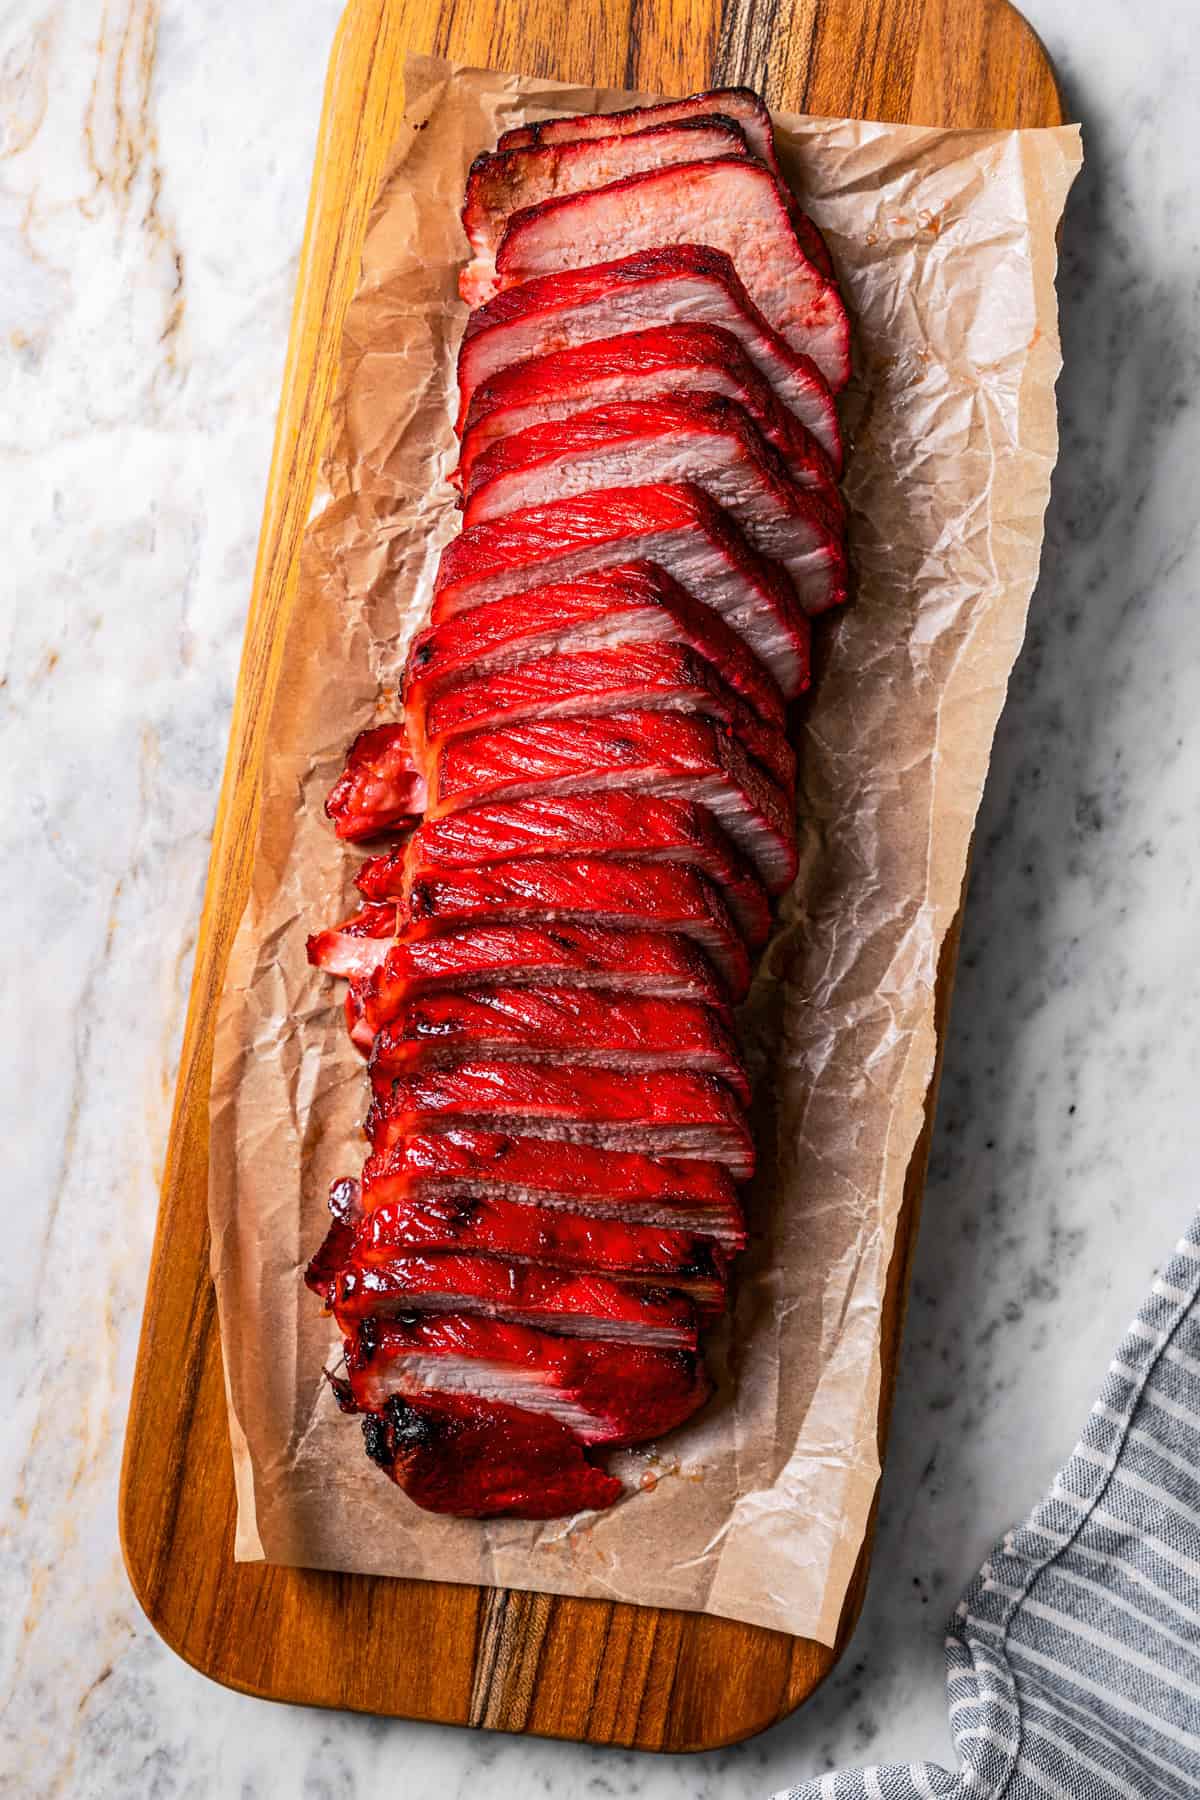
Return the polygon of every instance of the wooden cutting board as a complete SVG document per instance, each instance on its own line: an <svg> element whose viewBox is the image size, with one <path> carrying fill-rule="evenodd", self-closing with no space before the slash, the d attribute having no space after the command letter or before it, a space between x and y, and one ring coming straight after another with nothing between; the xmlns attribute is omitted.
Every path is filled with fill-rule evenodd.
<svg viewBox="0 0 1200 1800"><path fill-rule="evenodd" d="M207 1231L207 1105L216 1001L248 886L264 735L327 418L343 313L356 279L366 215L403 110L402 66L409 51L435 52L467 63L592 84L682 94L723 83L750 83L781 109L944 126L1056 126L1064 116L1052 69L1033 31L1004 0L702 0L456 0L352 0L333 45L278 425L187 1021L125 1449L119 1523L135 1593L158 1632L187 1662L231 1688L274 1699L652 1749L693 1750L718 1746L761 1730L800 1705L833 1666L853 1629L865 1590L871 1533L863 1547L834 1647L703 1615L517 1592L234 1563L235 1502ZM886 1434L937 1081L908 1177L883 1322L882 1446ZM944 1034L958 934L947 939L939 979L939 1044Z"/></svg>

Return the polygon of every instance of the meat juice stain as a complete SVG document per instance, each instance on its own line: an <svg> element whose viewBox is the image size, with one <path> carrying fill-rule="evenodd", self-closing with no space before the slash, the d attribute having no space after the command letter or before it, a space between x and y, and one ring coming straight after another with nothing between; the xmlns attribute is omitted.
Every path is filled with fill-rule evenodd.
<svg viewBox="0 0 1200 1800"><path fill-rule="evenodd" d="M656 1463L644 1470L638 1479L637 1485L642 1492L652 1493L666 1476L684 1480L694 1484L702 1483L706 1477L702 1467L685 1471L677 1459L673 1459L670 1463Z"/></svg>

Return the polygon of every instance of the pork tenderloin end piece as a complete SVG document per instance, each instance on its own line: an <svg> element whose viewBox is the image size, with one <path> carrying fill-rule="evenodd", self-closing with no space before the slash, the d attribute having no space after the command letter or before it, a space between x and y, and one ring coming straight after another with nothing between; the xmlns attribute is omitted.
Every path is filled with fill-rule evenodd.
<svg viewBox="0 0 1200 1800"><path fill-rule="evenodd" d="M360 979L371 975L383 962L398 931L398 909L394 903L369 901L353 915L335 926L310 935L307 941L308 963L327 974L345 979Z"/></svg>
<svg viewBox="0 0 1200 1800"><path fill-rule="evenodd" d="M621 1494L621 1482L589 1462L577 1436L552 1416L468 1394L435 1393L411 1401L396 1393L362 1419L364 1445L367 1455L423 1510L463 1517L556 1518L609 1507Z"/></svg>
<svg viewBox="0 0 1200 1800"><path fill-rule="evenodd" d="M359 842L395 828L421 813L424 805L424 785L412 757L407 731L403 722L367 729L355 738L348 753L345 768L326 799L325 810L339 838L349 842Z"/></svg>

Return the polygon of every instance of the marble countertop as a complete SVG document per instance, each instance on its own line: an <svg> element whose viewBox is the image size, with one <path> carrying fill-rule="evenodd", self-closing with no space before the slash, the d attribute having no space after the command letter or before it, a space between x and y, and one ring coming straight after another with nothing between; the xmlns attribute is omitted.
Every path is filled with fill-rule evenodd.
<svg viewBox="0 0 1200 1800"><path fill-rule="evenodd" d="M7 529L0 712L5 768L0 905L6 1032L0 1127L9 1153L0 1332L7 1391L0 1427L0 1791L29 1796L207 1797L511 1795L765 1796L798 1776L869 1758L951 1758L943 1695L941 1624L991 1542L1035 1501L1075 1437L1114 1342L1195 1202L1200 1076L1200 564L1194 472L1200 464L1200 225L1196 35L1175 0L1035 0L1026 8L1055 60L1089 160L1068 209L1063 252L1062 455L1049 516L1044 571L998 741L982 815L869 1599L845 1663L809 1706L770 1733L733 1750L673 1761L267 1706L219 1689L176 1660L140 1616L122 1570L114 1519L122 1433L201 891L259 521L326 57L342 0L279 0L90 0L54 5L5 8L0 24L0 402Z"/></svg>

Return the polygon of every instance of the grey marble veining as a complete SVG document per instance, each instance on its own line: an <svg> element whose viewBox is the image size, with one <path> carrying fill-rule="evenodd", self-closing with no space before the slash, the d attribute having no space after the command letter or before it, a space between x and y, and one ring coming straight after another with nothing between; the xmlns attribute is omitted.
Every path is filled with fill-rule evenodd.
<svg viewBox="0 0 1200 1800"><path fill-rule="evenodd" d="M0 17L0 426L5 481L2 911L5 1054L0 1117L8 1154L0 1322L7 1402L0 1419L0 1792L26 1796L442 1797L764 1796L795 1776L866 1758L950 1755L942 1689L941 1622L990 1543L1037 1498L1082 1420L1110 1349L1197 1197L1200 1054L1200 565L1194 471L1200 464L1199 56L1188 10L1168 0L1038 0L1027 9L1057 63L1088 154L1064 227L1062 437L1040 590L1002 724L982 816L872 1579L863 1621L843 1666L803 1712L749 1745L701 1758L667 1760L268 1707L211 1686L162 1647L131 1601L115 1540L119 1452L196 920L252 563L328 44L340 0L279 0L112 1L7 8Z"/></svg>

